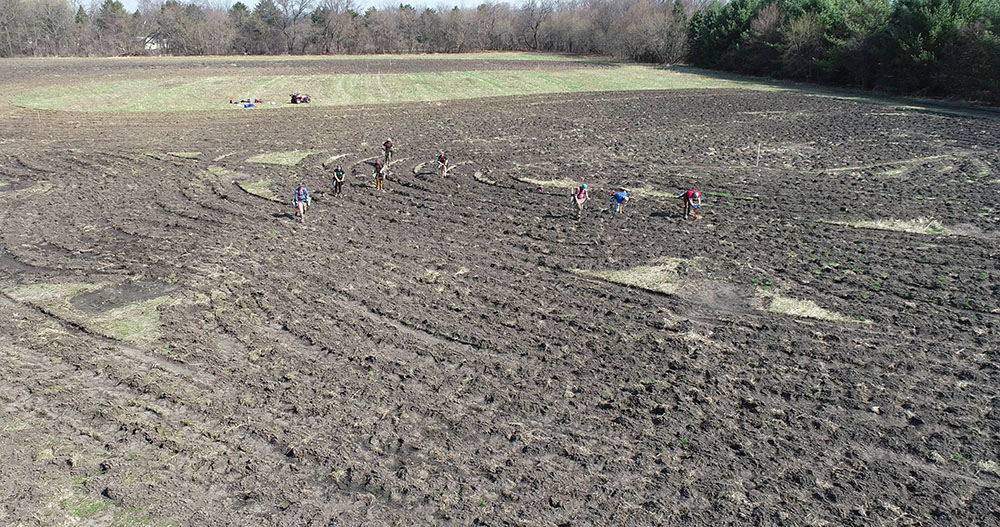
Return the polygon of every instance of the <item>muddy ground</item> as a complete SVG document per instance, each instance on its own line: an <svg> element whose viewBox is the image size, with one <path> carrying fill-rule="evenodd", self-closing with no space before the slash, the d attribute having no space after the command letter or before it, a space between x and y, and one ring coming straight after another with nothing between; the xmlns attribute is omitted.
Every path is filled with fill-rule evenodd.
<svg viewBox="0 0 1000 527"><path fill-rule="evenodd" d="M0 322L0 524L17 525L1000 525L1000 416L997 379L1000 336L1000 122L787 93L722 90L541 96L362 108L296 108L192 114L92 114L0 108ZM384 193L373 191L367 163L388 135L398 147ZM587 181L595 197L578 221L558 180ZM707 193L698 221L684 221L674 194L692 186ZM290 199L301 180L316 196L304 224L294 222ZM292 167L248 162L254 155L297 150L314 152ZM921 220L930 233L858 228L859 221ZM345 198L331 197L329 167L340 162L349 172ZM635 195L622 216L610 214L607 195L621 185ZM810 301L823 310L801 317L779 307L777 298ZM432 172L437 149L447 149L455 166L446 180ZM8 71L13 85L28 86L45 73ZM102 75L83 61L75 76ZM634 286L642 273L654 283Z"/></svg>

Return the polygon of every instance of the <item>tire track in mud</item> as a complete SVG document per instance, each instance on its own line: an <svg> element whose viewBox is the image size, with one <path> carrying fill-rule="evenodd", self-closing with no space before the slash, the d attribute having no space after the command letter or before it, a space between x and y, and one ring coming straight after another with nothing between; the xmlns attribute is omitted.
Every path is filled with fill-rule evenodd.
<svg viewBox="0 0 1000 527"><path fill-rule="evenodd" d="M211 390L216 379L211 374L207 374L181 364L149 354L137 348L95 332L84 325L65 318L42 306L33 303L18 301L6 293L0 292L1 296L9 303L18 305L32 309L54 321L66 330L99 342L106 347L111 347L121 354L143 364L148 368L159 368L182 379L186 379L195 384L202 390Z"/></svg>
<svg viewBox="0 0 1000 527"><path fill-rule="evenodd" d="M297 459L302 457L322 459L335 464L329 470L338 470L337 467L347 467L341 480L333 486L344 496L370 496L373 504L377 501L387 506L389 503L383 492L379 492L381 477L374 477L375 473L365 469L364 462L379 464L396 464L391 458L384 458L385 449L379 445L385 440L375 441L376 434L381 437L382 433L372 434L381 427L378 422L386 417L383 416L370 424L354 423L353 427L361 426L366 432L356 438L371 454L358 457L352 460L344 459L343 455L324 449L317 450L310 443L309 439L316 436L315 432L305 429L291 432L299 439L288 439L289 448L295 451ZM290 328L281 328L276 325L264 332L279 336L278 340L283 341L291 347L303 349L308 356L304 358L302 368L292 368L301 371L308 369L305 365L315 361L314 356L323 357L317 351L316 346L306 337L300 335ZM362 391L370 391L361 387L358 393L350 396L352 407L362 401L358 397ZM397 470L398 466L394 469L390 465L389 472ZM401 447L404 442L400 439L398 443ZM342 359L337 359L337 363L342 363ZM355 359L348 359L348 364ZM373 443L370 448L367 443ZM286 337L280 337L283 333ZM348 426L346 431L352 427Z"/></svg>
<svg viewBox="0 0 1000 527"><path fill-rule="evenodd" d="M62 414L60 419L61 427L71 420L76 430L84 430L88 427L82 423L107 419L118 420L113 411L136 407L156 415L147 426L138 421L120 421L126 433L141 432L154 453L165 446L190 459L183 462L171 462L177 468L191 464L195 466L218 459L228 459L230 468L221 474L231 474L232 462L252 453L257 463L268 460L267 464L288 466L293 446L284 444L266 432L263 423L273 420L277 415L254 417L229 414L221 421L198 409L213 408L210 395L208 403L193 403L213 391L214 377L147 354L139 350L93 333L84 327L47 312L37 306L30 306L84 341L95 341L105 349L109 347L120 353L117 359L128 358L144 366L137 371L149 373L148 367L156 367L173 374L169 396L154 396L149 387L134 381L134 369L120 363L111 369L91 370L91 366L75 361L72 356L60 355L67 363L52 363L50 358L24 348L16 350L21 359L31 364L43 365L49 376L85 377L79 371L86 371L85 384L69 385L60 382L61 391L69 396L83 396L68 403L65 409L80 417ZM300 452L293 457L297 469L291 473L283 469L274 475L285 481L292 478L300 492L324 495L329 479L324 476L328 471ZM161 426L177 431L194 429L198 433L163 439ZM105 476L94 476L99 485L110 484L112 489L121 484ZM110 476L116 473L116 464L106 466L102 463L101 472ZM207 506L220 497L208 492L202 499ZM2 308L21 304L4 295ZM129 371L128 377L116 377L112 370ZM177 381L184 379L192 383L190 388L178 386ZM205 482L206 488L216 486L218 482ZM230 477L242 478L240 469ZM137 448L133 443L128 449L135 452ZM217 451L221 445L227 453Z"/></svg>
<svg viewBox="0 0 1000 527"><path fill-rule="evenodd" d="M94 401L107 386L114 401L142 400L165 415L135 407L149 420L113 437L142 460L106 452L120 466L160 473L156 452L191 445L168 465L193 478L159 492L129 487L123 495L140 502L169 501L172 510L188 510L212 497L231 507L209 509L193 523L472 523L479 517L502 524L641 523L660 513L668 524L701 518L782 523L764 511L778 505L796 516L840 522L868 495L884 496L915 517L939 505L941 519L959 523L989 510L978 501L956 509L959 497L992 492L994 480L948 459L960 443L963 456L979 461L995 453L995 423L981 411L996 395L988 350L998 317L987 315L994 279L991 241L927 240L964 256L961 262L916 248L919 236L807 226L796 218L842 220L865 214L933 216L955 224L965 208L992 207L985 185L964 183L939 161L918 163L907 177L889 182L874 173L833 179L811 175L824 167L858 166L953 153L966 121L916 116L857 116L867 105L734 91L723 94L629 94L620 98L588 95L515 99L519 108L532 103L532 115L511 110L511 100L394 108L401 138L417 137L471 162L497 186L456 171L454 178L393 176L378 196L353 177L344 200L319 200L304 226L280 217L278 208L204 175L208 161L164 161L133 152L109 158L60 154L51 165L72 175L62 179L19 169L31 183L52 182L49 194L20 193L10 199L33 206L79 194L52 222L41 216L6 218L2 242L18 258L40 237L70 252L32 254L29 263L55 267L78 257L93 269L114 266L113 275L164 278L209 301L164 312L164 345L213 378L214 394L175 373L114 351L61 347L56 352L104 376L84 401ZM666 257L704 256L705 274L749 293L765 280L780 293L877 321L862 327L716 308L709 290L706 304L567 275L568 269L625 270ZM595 206L574 222L562 196L516 182L517 163L552 162L542 175L603 181L665 189L691 182L737 196L760 195L759 201L712 200L694 225L668 219L676 204L638 197L621 219ZM290 115L191 116L192 126L211 125L211 133L168 128L156 137L174 150L229 151L246 140L254 150L290 151L286 137L331 126L326 111ZM336 112L337 135L316 149L338 153L369 140L364 109ZM109 125L86 118L81 127L110 141L164 128L154 115ZM247 174L274 177L275 188L329 177L317 167L254 167ZM873 445L918 460L944 458L945 462L877 466L863 458L829 454ZM115 207L115 189L122 184L186 218ZM36 131L25 122L13 125L27 137L51 133L57 138L22 155L31 164L57 146L88 146L58 129ZM764 170L749 170L746 151L759 134L777 147ZM805 111L729 126L734 111ZM170 443L155 436L186 419L198 424ZM919 478L939 487L931 500L906 478ZM870 508L867 521L890 521L899 516ZM95 415L90 421L114 432L120 421ZM817 124L806 114L841 113L841 119ZM803 158L795 144L824 144ZM11 468L30 475L30 465L12 459ZM57 393L33 401L63 405ZM890 137L907 126L923 135ZM917 193L938 199L901 203ZM567 142L579 159L564 158ZM694 113L684 100L701 101ZM767 501L776 491L788 501Z"/></svg>
<svg viewBox="0 0 1000 527"><path fill-rule="evenodd" d="M538 240L545 240L542 238L538 238ZM394 244L389 244L392 245L396 245Z"/></svg>
<svg viewBox="0 0 1000 527"><path fill-rule="evenodd" d="M310 278L309 282L311 283L312 281ZM467 433L473 434L473 432L469 432ZM397 325L397 327L398 327L398 326ZM480 358L480 360L481 360L481 359Z"/></svg>
<svg viewBox="0 0 1000 527"><path fill-rule="evenodd" d="M241 204L232 198L232 194L225 191L225 187L218 184L218 177L207 174L201 174L181 191L187 200L198 205L208 213L229 219L247 220L254 219L254 215L248 213L242 208L237 205ZM238 185L232 184L237 190L243 190ZM224 225L226 221L219 219L220 225ZM210 195L205 193L210 191Z"/></svg>

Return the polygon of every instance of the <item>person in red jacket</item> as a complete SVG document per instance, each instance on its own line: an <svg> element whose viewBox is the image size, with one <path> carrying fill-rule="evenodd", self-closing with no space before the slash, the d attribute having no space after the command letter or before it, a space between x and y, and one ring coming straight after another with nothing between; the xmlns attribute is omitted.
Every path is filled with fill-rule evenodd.
<svg viewBox="0 0 1000 527"><path fill-rule="evenodd" d="M676 197L683 200L684 206L684 218L687 219L691 215L694 222L697 218L697 212L700 208L702 203L701 200L701 195L700 191L692 189L681 193Z"/></svg>

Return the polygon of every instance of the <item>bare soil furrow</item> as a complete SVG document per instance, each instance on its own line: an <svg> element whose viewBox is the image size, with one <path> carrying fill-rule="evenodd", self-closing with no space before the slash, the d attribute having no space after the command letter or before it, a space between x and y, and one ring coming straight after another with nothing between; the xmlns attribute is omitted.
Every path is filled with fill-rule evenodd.
<svg viewBox="0 0 1000 527"><path fill-rule="evenodd" d="M5 465L0 522L44 525L45 510L64 515L59 491L106 503L111 512L138 505L158 519L196 525L445 524L548 525L886 524L900 521L966 526L992 517L1000 449L995 357L1000 314L997 310L998 122L784 92L696 91L566 94L405 105L199 113L110 115L12 110L7 131L17 142L0 145L0 270L5 290L37 295L34 303L1 298L0 402L12 418L0 424ZM72 283L164 283L173 299L157 309L156 337L140 345L114 340L47 302L82 302L78 296L49 297ZM387 134L400 146L383 193L373 190L372 165ZM303 181L316 197L304 223L294 221L290 195ZM697 222L683 219L677 194L692 187L703 191ZM245 162L260 153L314 152L294 166ZM586 182L593 198L579 219L569 200L569 188ZM342 163L349 175L343 199L332 196L330 163ZM609 194L623 186L633 195L623 215L612 214ZM456 162L446 179L433 170L441 148ZM319 60L314 69L363 67L364 62ZM26 71L62 75L67 65L32 65ZM147 73L195 75L150 62ZM922 224L942 227L930 232L904 232L899 228ZM434 62L417 60L392 67L401 72ZM196 160L166 152L201 152Z"/></svg>

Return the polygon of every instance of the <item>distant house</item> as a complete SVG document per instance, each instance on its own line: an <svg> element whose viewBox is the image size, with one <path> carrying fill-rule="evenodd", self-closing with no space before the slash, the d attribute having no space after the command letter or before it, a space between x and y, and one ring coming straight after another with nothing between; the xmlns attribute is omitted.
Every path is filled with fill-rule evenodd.
<svg viewBox="0 0 1000 527"><path fill-rule="evenodd" d="M161 38L154 34L140 38L139 40L143 41L143 49L148 52L157 52L168 49L167 43L165 39Z"/></svg>

